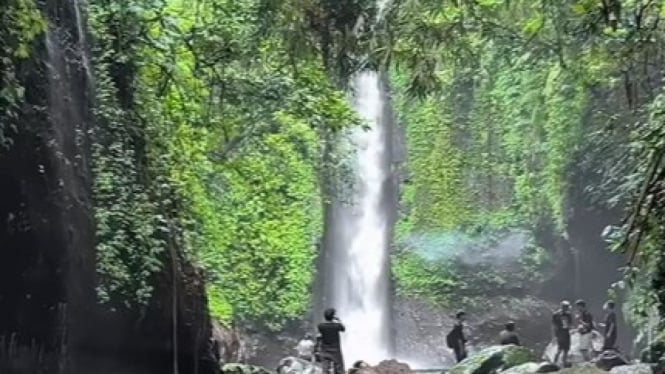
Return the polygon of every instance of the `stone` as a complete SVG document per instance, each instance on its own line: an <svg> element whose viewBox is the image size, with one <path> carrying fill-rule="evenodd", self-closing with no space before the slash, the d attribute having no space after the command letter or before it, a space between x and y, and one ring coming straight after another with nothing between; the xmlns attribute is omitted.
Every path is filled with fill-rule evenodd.
<svg viewBox="0 0 665 374"><path fill-rule="evenodd" d="M594 361L597 367L604 370L608 371L615 367L628 364L628 360L622 356L619 352L612 350L606 350L599 355Z"/></svg>
<svg viewBox="0 0 665 374"><path fill-rule="evenodd" d="M318 365L314 363L298 358L294 357L286 357L280 361L277 370L277 374L322 374L322 368Z"/></svg>
<svg viewBox="0 0 665 374"><path fill-rule="evenodd" d="M588 363L564 369L556 373L563 374L607 374L608 372L597 367Z"/></svg>
<svg viewBox="0 0 665 374"><path fill-rule="evenodd" d="M636 364L632 365L627 365L617 366L611 369L610 372L612 374L652 374L653 372L652 365L648 364Z"/></svg>
<svg viewBox="0 0 665 374"><path fill-rule="evenodd" d="M548 362L544 362L540 364L540 366L536 372L539 373L550 373L557 372L561 369L556 365Z"/></svg>
<svg viewBox="0 0 665 374"><path fill-rule="evenodd" d="M446 374L491 374L497 371L507 369L530 362L534 361L534 356L531 351L526 348L512 345L505 345L503 346L495 346L489 347L478 352L452 367Z"/></svg>
<svg viewBox="0 0 665 374"><path fill-rule="evenodd" d="M385 360L380 362L377 366L373 367L379 374L413 374L413 372L409 365L400 362L396 360Z"/></svg>
<svg viewBox="0 0 665 374"><path fill-rule="evenodd" d="M353 364L351 369L349 370L349 374L412 374L414 373L410 367L406 364L400 362L396 360L384 360L375 366L371 366L366 363L367 362L359 361Z"/></svg>
<svg viewBox="0 0 665 374"><path fill-rule="evenodd" d="M529 362L521 365L516 366L504 371L500 372L502 374L524 374L547 373L558 372L560 368L556 365L547 362L537 363L533 362Z"/></svg>
<svg viewBox="0 0 665 374"><path fill-rule="evenodd" d="M230 364L226 364L222 366L221 370L222 374L274 374L274 372L265 368L258 366L249 365L243 364L232 363Z"/></svg>
<svg viewBox="0 0 665 374"><path fill-rule="evenodd" d="M524 364L513 367L507 370L499 372L502 374L532 374L536 373L539 368L539 363L530 362Z"/></svg>

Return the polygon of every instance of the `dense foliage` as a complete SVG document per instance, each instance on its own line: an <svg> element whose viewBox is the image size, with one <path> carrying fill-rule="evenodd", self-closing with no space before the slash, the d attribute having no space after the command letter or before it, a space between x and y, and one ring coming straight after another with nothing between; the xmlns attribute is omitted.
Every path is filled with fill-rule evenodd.
<svg viewBox="0 0 665 374"><path fill-rule="evenodd" d="M663 226L663 124L660 113L662 99L663 3L659 1L505 1L501 0L442 2L417 0L394 2L389 13L390 36L387 60L392 60L400 97L398 112L407 129L410 179L403 196L408 208L399 231L403 237L436 233L476 232L475 223L486 229L529 228L535 241L531 253L542 259L543 233L567 240L570 219L581 204L602 209L628 207L628 220L608 235L616 250L629 252L628 278L639 283L633 298L631 315L643 322L652 303L661 305ZM404 292L413 293L429 287L432 293L446 291L445 279L454 280L449 271L432 271L431 265L419 266L418 246L397 256L397 273ZM651 272L638 271L646 266Z"/></svg>
<svg viewBox="0 0 665 374"><path fill-rule="evenodd" d="M270 325L301 315L309 301L315 243L321 231L322 203L318 183L323 162L323 140L329 133L356 122L343 93L333 86L319 58L293 60L287 52L288 45L277 35L267 32L259 15L263 5L254 1L235 2L219 1L198 2L194 8L189 2L175 0L151 2L92 2L90 16L97 45L95 52L98 116L102 121L95 149L95 194L99 244L100 295L106 300L140 304L149 298L151 275L163 268L167 252L193 261L205 269L211 313L220 320L260 320Z"/></svg>
<svg viewBox="0 0 665 374"><path fill-rule="evenodd" d="M32 45L36 37L42 34L45 29L45 23L32 0L5 0L0 3L0 7L4 10L0 16L0 149L11 144L11 134L16 132L17 127L19 126L17 113L23 99L24 89L21 85L18 78L20 63L30 57Z"/></svg>

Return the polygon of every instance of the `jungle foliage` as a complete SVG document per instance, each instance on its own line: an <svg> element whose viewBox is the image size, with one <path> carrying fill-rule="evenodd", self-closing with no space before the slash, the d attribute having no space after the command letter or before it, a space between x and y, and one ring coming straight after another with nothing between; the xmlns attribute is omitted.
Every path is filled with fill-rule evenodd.
<svg viewBox="0 0 665 374"><path fill-rule="evenodd" d="M601 210L626 209L626 220L605 231L611 249L628 254L627 279L638 286L630 306L633 318L642 323L652 305L662 305L662 269L664 181L662 101L663 54L665 2L659 1L578 0L558 1L448 1L406 0L392 3L386 23L390 30L383 60L390 61L399 98L397 111L406 127L411 176L403 194L407 209L399 234L406 236L431 231L475 231L475 223L486 229L526 228L533 232L536 246L531 245L531 264L544 253L538 235L547 230L566 240L569 222L581 202ZM414 267L413 251L400 254L395 265L405 293L418 292L429 285L413 283L415 279L429 279L432 293L444 291L437 276L453 279L444 272L428 273L427 267Z"/></svg>

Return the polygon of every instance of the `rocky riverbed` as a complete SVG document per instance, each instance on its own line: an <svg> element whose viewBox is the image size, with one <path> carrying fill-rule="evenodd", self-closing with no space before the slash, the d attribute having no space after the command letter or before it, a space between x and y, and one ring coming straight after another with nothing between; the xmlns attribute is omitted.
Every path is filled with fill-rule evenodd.
<svg viewBox="0 0 665 374"><path fill-rule="evenodd" d="M572 367L566 368L561 368L547 361L542 361L539 354L528 348L511 346L492 346L479 350L463 361L454 365L447 370L426 371L428 373L432 372L450 374L525 374L548 373L573 374L660 374L654 365L638 363L631 364L618 354L606 351L591 363L574 363ZM227 364L222 367L222 374L322 374L322 370L318 365L293 357L288 357L281 360L275 369L249 365L237 364ZM408 364L394 360L386 360L375 366L371 366L363 362L352 363L348 371L349 374L413 374L426 372L412 369Z"/></svg>

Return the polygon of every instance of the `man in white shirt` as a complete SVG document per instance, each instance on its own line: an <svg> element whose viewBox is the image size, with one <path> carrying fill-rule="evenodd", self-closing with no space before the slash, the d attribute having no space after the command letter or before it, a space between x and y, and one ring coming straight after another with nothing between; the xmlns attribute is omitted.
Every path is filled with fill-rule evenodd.
<svg viewBox="0 0 665 374"><path fill-rule="evenodd" d="M314 362L314 353L315 343L312 338L311 334L307 333L304 337L298 344L296 347L296 350L299 358L310 362Z"/></svg>

